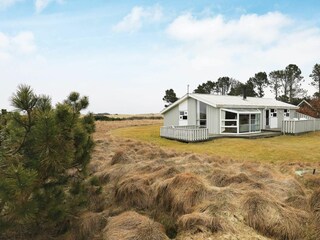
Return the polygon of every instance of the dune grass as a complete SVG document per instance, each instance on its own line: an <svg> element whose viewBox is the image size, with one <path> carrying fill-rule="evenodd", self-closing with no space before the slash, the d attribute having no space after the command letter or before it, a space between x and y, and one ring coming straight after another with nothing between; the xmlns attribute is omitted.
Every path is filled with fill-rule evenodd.
<svg viewBox="0 0 320 240"><path fill-rule="evenodd" d="M309 133L297 136L292 136L288 135L271 138L255 139L238 139L226 138L197 143L183 143L176 141L165 139L160 137L159 134L160 125L148 125L146 126L136 126L116 129L112 131L112 135L126 138L133 139L158 145L159 146L165 148L173 149L177 151L200 153L204 153L217 156L224 158L224 157L239 160L248 160L266 162L320 162L320 132Z"/></svg>

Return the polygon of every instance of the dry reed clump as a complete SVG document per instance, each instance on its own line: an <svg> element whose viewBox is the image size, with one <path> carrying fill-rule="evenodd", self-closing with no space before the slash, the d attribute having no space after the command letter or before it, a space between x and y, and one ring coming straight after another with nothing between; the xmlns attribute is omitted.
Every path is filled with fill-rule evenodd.
<svg viewBox="0 0 320 240"><path fill-rule="evenodd" d="M306 197L298 195L295 195L288 197L285 201L286 204L294 208L301 209L305 211L308 211L308 202L306 198Z"/></svg>
<svg viewBox="0 0 320 240"><path fill-rule="evenodd" d="M194 233L199 232L210 232L214 233L223 230L223 226L220 219L216 217L210 216L204 213L200 213L194 212L193 213L187 214L180 217L177 222L178 226L179 232L184 231L190 231Z"/></svg>
<svg viewBox="0 0 320 240"><path fill-rule="evenodd" d="M187 156L187 160L194 161L200 161L201 159L201 157L200 156L195 154L190 154L192 155Z"/></svg>
<svg viewBox="0 0 320 240"><path fill-rule="evenodd" d="M128 156L130 155L126 154L123 150L118 150L114 155L111 160L111 165L118 164L124 164L132 162L132 159Z"/></svg>
<svg viewBox="0 0 320 240"><path fill-rule="evenodd" d="M149 173L144 176L148 176L148 179L154 183L158 181L162 181L165 179L171 178L180 173L180 171L175 167L173 167L167 166L161 163L159 163L159 165L155 162L154 161L154 166L146 165L145 165L139 168L138 169L139 172L147 172Z"/></svg>
<svg viewBox="0 0 320 240"><path fill-rule="evenodd" d="M197 206L195 210L200 211L198 212L206 213L213 216L220 215L226 212L234 212L238 209L237 206L231 201L239 197L235 195L230 196L229 193L227 193L219 192L218 194L214 194L213 199L208 200Z"/></svg>
<svg viewBox="0 0 320 240"><path fill-rule="evenodd" d="M295 179L291 178L283 178L281 175L277 174L279 175L275 175L275 179L271 180L265 181L266 185L266 189L273 193L274 196L278 196L276 197L284 201L289 197L294 196L305 196L305 192L301 186Z"/></svg>
<svg viewBox="0 0 320 240"><path fill-rule="evenodd" d="M131 164L126 164L124 165L120 164L116 164L111 167L110 166L106 167L105 168L105 169L98 172L94 174L99 180L100 183L102 184L113 183L117 182L125 175L132 171L132 167Z"/></svg>
<svg viewBox="0 0 320 240"><path fill-rule="evenodd" d="M303 178L304 185L308 188L311 189L316 190L320 185L320 176L318 175L305 175Z"/></svg>
<svg viewBox="0 0 320 240"><path fill-rule="evenodd" d="M142 147L137 149L136 148L136 153L139 155L145 155L149 152L149 148Z"/></svg>
<svg viewBox="0 0 320 240"><path fill-rule="evenodd" d="M320 188L317 189L319 190L314 191L310 199L310 206L313 213L316 221L319 225L319 229L320 227Z"/></svg>
<svg viewBox="0 0 320 240"><path fill-rule="evenodd" d="M117 202L122 204L128 208L133 207L140 209L148 209L152 202L152 196L150 187L150 183L149 179L142 177L144 176L135 175L134 176L128 177L123 177L123 179L119 181L115 187L115 198Z"/></svg>
<svg viewBox="0 0 320 240"><path fill-rule="evenodd" d="M211 164L212 167L220 168L221 166L221 164L219 163L223 162L223 159L219 156L214 156L208 155L204 157L203 160L205 162Z"/></svg>
<svg viewBox="0 0 320 240"><path fill-rule="evenodd" d="M110 172L108 171L100 171L102 172L98 172L93 175L95 176L100 180L98 181L102 184L106 184L110 182Z"/></svg>
<svg viewBox="0 0 320 240"><path fill-rule="evenodd" d="M319 190L315 190L310 199L310 208L312 212L313 216L313 224L311 224L312 228L311 232L310 234L313 239L320 239L320 188L317 189Z"/></svg>
<svg viewBox="0 0 320 240"><path fill-rule="evenodd" d="M147 159L154 159L158 157L160 157L161 153L160 155L159 149L153 147L147 144L145 144L136 149L136 154L140 156L140 157L142 156Z"/></svg>
<svg viewBox="0 0 320 240"><path fill-rule="evenodd" d="M75 239L84 239L82 240L88 239L92 239L95 234L96 234L104 228L107 222L108 212L104 212L98 213L87 212L80 216L79 221L75 229L77 238Z"/></svg>
<svg viewBox="0 0 320 240"><path fill-rule="evenodd" d="M159 170L159 175L161 175L163 177L169 178L174 176L180 173L180 171L175 167L167 167L165 168L160 171Z"/></svg>
<svg viewBox="0 0 320 240"><path fill-rule="evenodd" d="M159 185L156 191L156 197L155 201L162 207L166 210L170 212L174 215L180 215L185 214L191 212L193 207L201 202L206 196L209 192L207 185L204 183L203 179L193 174L189 173L181 173L170 179L166 180Z"/></svg>
<svg viewBox="0 0 320 240"><path fill-rule="evenodd" d="M99 193L101 194L93 193L89 195L88 200L87 206L88 210L95 212L100 212L104 210L106 208L107 204L107 197L105 193Z"/></svg>
<svg viewBox="0 0 320 240"><path fill-rule="evenodd" d="M177 156L177 155L174 151L165 149L165 150L161 148L160 148L159 152L161 157L164 158L171 158Z"/></svg>
<svg viewBox="0 0 320 240"><path fill-rule="evenodd" d="M153 221L147 217L132 211L128 211L130 212L125 212L117 216L111 218L107 225L103 231L103 239L106 240L150 240L165 240L169 239L165 234L163 226L159 223Z"/></svg>
<svg viewBox="0 0 320 240"><path fill-rule="evenodd" d="M283 181L285 186L288 188L287 194L289 195L293 195L304 196L306 195L303 189L303 188L300 183L296 180L292 178L290 178Z"/></svg>
<svg viewBox="0 0 320 240"><path fill-rule="evenodd" d="M214 174L211 179L215 186L222 187L224 187L229 186L229 185L234 183L237 184L245 183L252 184L255 182L249 178L246 174L242 173L236 175L230 176L222 172L220 174L218 173Z"/></svg>
<svg viewBox="0 0 320 240"><path fill-rule="evenodd" d="M252 192L247 194L245 198L243 203L244 217L247 224L251 227L255 229L266 236L274 237L276 239L302 239L304 226L306 222L306 216L305 212L294 209L289 208L282 205L273 199L268 199L266 194L261 194L256 192Z"/></svg>
<svg viewBox="0 0 320 240"><path fill-rule="evenodd" d="M263 165L264 166L260 165L262 164L250 162L246 162L240 165L240 171L246 172L250 177L256 180L268 179L272 179L272 175L271 174L272 170L270 170L267 166Z"/></svg>

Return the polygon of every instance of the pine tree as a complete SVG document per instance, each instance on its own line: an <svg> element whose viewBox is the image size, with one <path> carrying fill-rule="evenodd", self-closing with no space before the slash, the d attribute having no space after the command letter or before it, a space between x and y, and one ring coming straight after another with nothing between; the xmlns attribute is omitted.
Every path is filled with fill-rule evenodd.
<svg viewBox="0 0 320 240"><path fill-rule="evenodd" d="M93 142L91 135L94 130L94 121L92 115L81 117L79 112L88 106L89 102L87 97L82 97L77 93L73 93L62 103L57 104L56 108L52 107L50 98L44 95L38 96L34 93L30 86L20 85L17 91L11 98L12 105L17 109L14 113L0 114L0 224L1 234L5 238L15 237L19 234L27 238L40 231L41 229L47 231L48 236L60 234L68 229L78 210L84 206L87 192L82 180L86 173L86 167L90 160L90 155L93 148Z"/></svg>

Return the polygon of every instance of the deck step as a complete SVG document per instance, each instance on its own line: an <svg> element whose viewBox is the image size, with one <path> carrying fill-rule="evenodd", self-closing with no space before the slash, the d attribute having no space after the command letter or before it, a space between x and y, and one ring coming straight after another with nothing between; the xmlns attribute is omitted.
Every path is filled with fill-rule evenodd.
<svg viewBox="0 0 320 240"><path fill-rule="evenodd" d="M281 132L281 129L279 128L275 128L271 129L261 129L262 132Z"/></svg>
<svg viewBox="0 0 320 240"><path fill-rule="evenodd" d="M282 133L278 131L268 131L266 132L256 133L236 135L230 134L231 135L225 134L209 135L209 139L227 138L239 138L250 139L267 138L274 137L282 135Z"/></svg>

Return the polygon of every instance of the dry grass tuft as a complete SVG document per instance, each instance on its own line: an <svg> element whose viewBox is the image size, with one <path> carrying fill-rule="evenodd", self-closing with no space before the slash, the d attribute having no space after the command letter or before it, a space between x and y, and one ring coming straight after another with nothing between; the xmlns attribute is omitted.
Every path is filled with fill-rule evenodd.
<svg viewBox="0 0 320 240"><path fill-rule="evenodd" d="M88 212L83 214L80 218L80 220L77 226L76 232L77 238L75 239L84 239L82 240L88 239L92 239L93 236L97 233L104 228L107 222L107 212L97 213Z"/></svg>
<svg viewBox="0 0 320 240"><path fill-rule="evenodd" d="M198 213L194 212L194 213L187 214L182 216L178 219L178 225L179 231L190 231L194 233L199 232L204 232L208 231L213 233L215 232L222 231L223 227L220 219L219 218L210 216L204 213Z"/></svg>
<svg viewBox="0 0 320 240"><path fill-rule="evenodd" d="M114 155L111 160L111 165L118 164L123 164L130 163L132 161L128 155L122 150L118 150Z"/></svg>
<svg viewBox="0 0 320 240"><path fill-rule="evenodd" d="M165 234L165 232L163 227L160 223L156 223L149 218L132 211L128 211L130 212L125 212L115 217L112 217L104 230L103 239L106 240L150 240L166 240L169 238Z"/></svg>
<svg viewBox="0 0 320 240"><path fill-rule="evenodd" d="M308 175L304 176L304 184L307 188L315 190L318 188L319 188L320 184L320 176L318 175Z"/></svg>
<svg viewBox="0 0 320 240"><path fill-rule="evenodd" d="M200 161L201 159L198 155L194 154L192 154L186 158L190 161Z"/></svg>
<svg viewBox="0 0 320 240"><path fill-rule="evenodd" d="M295 195L288 197L285 201L286 204L294 208L301 209L307 211L308 211L308 202L306 198L306 197L299 195Z"/></svg>
<svg viewBox="0 0 320 240"><path fill-rule="evenodd" d="M211 179L215 186L221 187L225 187L230 185L231 184L235 183L236 184L247 183L252 184L255 182L249 178L245 173L241 173L230 177L225 173L221 172L213 175Z"/></svg>
<svg viewBox="0 0 320 240"><path fill-rule="evenodd" d="M174 215L180 215L192 212L192 208L203 200L208 193L208 188L203 179L193 174L189 173L181 173L170 179L168 179L160 184L157 189L156 202L166 210L170 212Z"/></svg>
<svg viewBox="0 0 320 240"><path fill-rule="evenodd" d="M142 209L146 209L150 206L152 201L152 197L149 180L138 175L134 175L136 176L126 177L119 181L115 188L115 198L118 204L119 203L120 203L124 205L128 208L134 207L135 208Z"/></svg>
<svg viewBox="0 0 320 240"><path fill-rule="evenodd" d="M310 207L313 214L313 222L311 225L310 235L310 239L320 239L320 188L318 188L312 195L310 199Z"/></svg>
<svg viewBox="0 0 320 240"><path fill-rule="evenodd" d="M319 228L320 226L320 188L314 192L311 197L310 202L310 206L313 213L315 217L316 222L319 224Z"/></svg>
<svg viewBox="0 0 320 240"><path fill-rule="evenodd" d="M303 239L303 226L305 225L306 217L304 213L300 211L288 208L282 205L273 199L268 199L266 195L263 195L256 192L252 192L247 195L243 203L244 215L245 220L249 226L255 229L266 236L273 237L277 239Z"/></svg>

